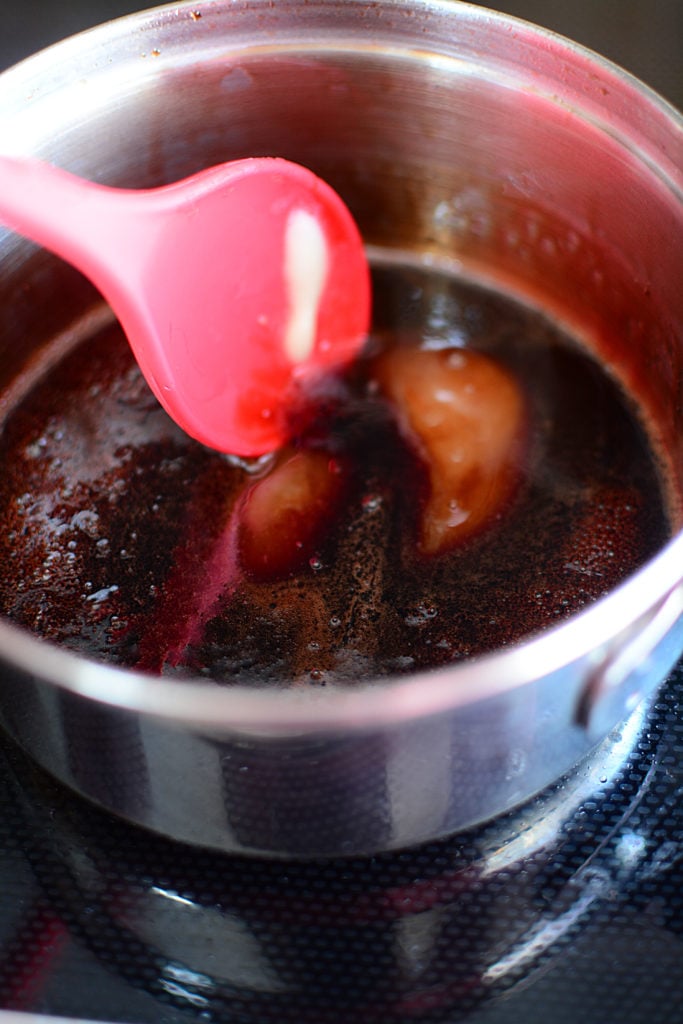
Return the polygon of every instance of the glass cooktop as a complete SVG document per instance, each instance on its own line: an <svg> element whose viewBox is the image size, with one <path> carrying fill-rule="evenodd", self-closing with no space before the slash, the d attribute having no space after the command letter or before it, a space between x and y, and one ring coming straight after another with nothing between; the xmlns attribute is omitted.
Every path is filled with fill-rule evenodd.
<svg viewBox="0 0 683 1024"><path fill-rule="evenodd" d="M291 863L232 857L178 845L109 817L52 781L7 740L0 744L0 1005L6 1009L122 1021L220 1021L250 1024L378 1024L467 1021L473 1024L678 1024L683 1018L683 667L678 668L651 707L640 709L611 739L605 756L504 818L449 840L375 858Z"/></svg>

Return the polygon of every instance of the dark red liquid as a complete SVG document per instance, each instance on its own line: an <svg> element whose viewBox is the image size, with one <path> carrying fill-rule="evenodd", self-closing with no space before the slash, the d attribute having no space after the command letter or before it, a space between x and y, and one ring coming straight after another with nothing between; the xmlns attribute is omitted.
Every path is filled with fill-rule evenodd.
<svg viewBox="0 0 683 1024"><path fill-rule="evenodd" d="M145 386L117 326L81 344L10 416L0 440L3 473L0 482L0 611L33 632L96 658L148 670L264 684L348 682L438 666L508 645L570 615L605 593L659 549L670 534L656 463L645 433L625 398L606 373L547 321L504 298L423 270L386 270L375 273L375 348L390 344L396 329L437 346L453 340L491 354L513 373L527 397L529 422L519 486L486 529L442 555L425 559L415 549L425 471L399 434L389 410L374 394L367 364L361 364L323 400L323 409L298 444L338 460L345 475L333 513L324 516L290 563L266 579L240 565L240 497L264 467L246 467L194 443L169 421Z"/></svg>

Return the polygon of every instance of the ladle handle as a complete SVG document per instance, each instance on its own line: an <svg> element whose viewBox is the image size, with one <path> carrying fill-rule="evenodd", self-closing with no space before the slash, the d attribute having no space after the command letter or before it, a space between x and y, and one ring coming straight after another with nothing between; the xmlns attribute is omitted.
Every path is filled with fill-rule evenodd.
<svg viewBox="0 0 683 1024"><path fill-rule="evenodd" d="M39 244L75 266L90 278L105 294L115 287L117 273L112 277L110 270L122 264L132 273L131 263L142 248L135 243L143 240L144 208L140 204L139 232L135 232L136 220L136 193L92 183L37 159L0 155L0 223Z"/></svg>

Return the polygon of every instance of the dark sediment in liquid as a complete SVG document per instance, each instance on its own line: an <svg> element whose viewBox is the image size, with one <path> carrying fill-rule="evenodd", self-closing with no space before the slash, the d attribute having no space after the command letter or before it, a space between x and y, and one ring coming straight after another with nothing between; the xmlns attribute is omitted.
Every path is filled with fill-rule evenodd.
<svg viewBox="0 0 683 1024"><path fill-rule="evenodd" d="M302 442L344 457L352 468L344 499L303 560L280 578L268 581L240 571L236 543L240 493L261 471L200 447L170 422L144 384L118 326L110 327L77 347L9 416L0 439L0 517L0 612L33 632L97 659L154 671L260 685L348 683L439 666L514 643L574 613L607 592L660 548L670 534L657 468L645 432L618 387L592 359L543 318L504 298L434 273L394 268L375 272L375 345L389 344L397 328L433 346L467 345L493 356L517 378L529 405L529 431L519 485L512 499L480 533L441 556L420 557L415 540L425 475L368 383L362 362Z"/></svg>

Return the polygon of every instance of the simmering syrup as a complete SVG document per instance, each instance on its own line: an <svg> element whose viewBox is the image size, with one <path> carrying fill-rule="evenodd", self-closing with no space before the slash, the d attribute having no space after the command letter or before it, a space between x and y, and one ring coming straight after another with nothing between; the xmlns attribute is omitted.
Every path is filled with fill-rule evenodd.
<svg viewBox="0 0 683 1024"><path fill-rule="evenodd" d="M116 324L83 342L14 408L0 436L0 517L0 612L37 634L94 658L157 673L191 675L256 685L343 684L440 666L512 644L558 622L602 596L658 550L670 534L656 459L630 400L586 352L543 317L501 296L430 270L388 267L374 271L375 321L368 356L319 396L316 415L302 420L300 435L288 450L250 464L212 452L188 438L170 421L147 389ZM478 443L497 466L488 491L475 484L476 512L460 534L428 525L440 468L410 431L432 421L394 408L401 389L387 384L386 353L412 345L458 364L459 354L496 369L508 383L508 412L489 432L464 413L461 461ZM456 526L463 509L447 493L441 504Z"/></svg>

